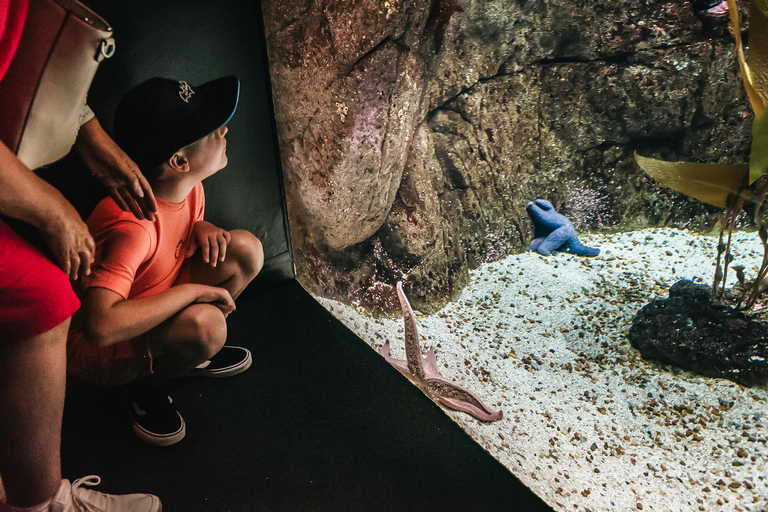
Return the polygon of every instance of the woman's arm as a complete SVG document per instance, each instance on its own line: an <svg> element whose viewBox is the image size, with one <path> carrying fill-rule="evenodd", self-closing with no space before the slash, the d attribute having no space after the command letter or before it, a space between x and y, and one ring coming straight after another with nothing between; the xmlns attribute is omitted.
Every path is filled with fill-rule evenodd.
<svg viewBox="0 0 768 512"><path fill-rule="evenodd" d="M90 272L90 266L93 260L94 242L86 226L73 206L52 186L37 176L20 161L4 144L0 142L0 214L19 219L37 228L54 257L58 266L73 280Z"/></svg>
<svg viewBox="0 0 768 512"><path fill-rule="evenodd" d="M107 190L118 206L125 211L130 211L139 219L145 219L154 220L154 214L157 210L156 200L153 194L151 187L136 164L122 150L103 129L98 120L94 117L81 126L75 144L75 148L83 161Z"/></svg>

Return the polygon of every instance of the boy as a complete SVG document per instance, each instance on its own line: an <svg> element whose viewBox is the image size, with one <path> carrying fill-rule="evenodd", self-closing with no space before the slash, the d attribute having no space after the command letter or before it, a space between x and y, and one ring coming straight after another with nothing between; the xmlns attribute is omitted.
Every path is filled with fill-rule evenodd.
<svg viewBox="0 0 768 512"><path fill-rule="evenodd" d="M134 160L150 182L159 206L154 220L140 220L120 209L110 196L100 202L86 222L97 246L91 274L81 278L83 306L74 319L68 342L69 372L84 380L104 386L124 386L135 433L146 442L163 447L180 441L185 436L185 423L160 385L168 378L194 374L215 377L234 375L249 368L252 354L245 348L224 346L227 337L226 316L235 309L234 301L264 265L261 241L245 230L225 231L203 220L204 196L201 181L226 166L226 125L236 109L239 95L239 80L231 75L194 87L184 82L155 77L139 85L122 97L114 116L115 139L130 158Z"/></svg>

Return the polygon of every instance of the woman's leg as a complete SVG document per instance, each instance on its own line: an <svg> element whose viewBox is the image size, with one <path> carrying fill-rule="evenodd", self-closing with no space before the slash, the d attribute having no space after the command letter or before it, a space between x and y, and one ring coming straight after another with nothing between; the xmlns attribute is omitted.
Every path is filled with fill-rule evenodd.
<svg viewBox="0 0 768 512"><path fill-rule="evenodd" d="M61 430L66 381L66 342L70 319L44 333L22 340L0 340L0 457L0 473L5 488L7 504L18 507L29 507L50 500L56 493L62 482L60 458Z"/></svg>

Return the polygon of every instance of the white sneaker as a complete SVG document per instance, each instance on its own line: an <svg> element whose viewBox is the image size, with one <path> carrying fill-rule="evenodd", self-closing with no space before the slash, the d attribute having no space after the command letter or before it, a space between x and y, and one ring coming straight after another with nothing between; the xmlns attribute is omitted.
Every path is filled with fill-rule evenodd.
<svg viewBox="0 0 768 512"><path fill-rule="evenodd" d="M64 478L56 495L50 504L49 512L162 512L162 506L158 497L148 494L111 495L79 487L83 485L94 486L102 482L99 476L91 475L75 480L72 484Z"/></svg>

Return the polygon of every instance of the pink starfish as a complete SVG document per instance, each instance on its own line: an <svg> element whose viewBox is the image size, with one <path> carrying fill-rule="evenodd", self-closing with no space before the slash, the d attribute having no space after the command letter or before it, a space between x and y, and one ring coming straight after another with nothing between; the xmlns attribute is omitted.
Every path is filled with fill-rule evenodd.
<svg viewBox="0 0 768 512"><path fill-rule="evenodd" d="M390 356L389 339L385 342L381 350L382 356L428 396L432 400L443 406L470 414L479 420L491 422L502 418L502 411L493 411L484 404L477 396L470 391L442 376L437 369L434 347L431 347L426 358L422 358L416 322L413 311L404 293L402 281L397 283L397 292L403 313L405 325L405 348L407 361L394 359Z"/></svg>

